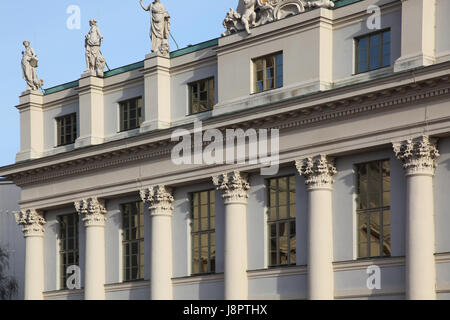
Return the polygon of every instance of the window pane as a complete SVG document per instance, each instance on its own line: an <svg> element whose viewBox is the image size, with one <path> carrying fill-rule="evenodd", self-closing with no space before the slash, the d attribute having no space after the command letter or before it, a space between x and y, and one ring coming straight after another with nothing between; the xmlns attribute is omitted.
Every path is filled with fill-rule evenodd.
<svg viewBox="0 0 450 320"><path fill-rule="evenodd" d="M381 203L380 202L381 192L380 187L381 189L380 164L379 162L372 162L371 164L370 162L368 169L369 173L368 178L368 194L369 208L375 208L380 207Z"/></svg>
<svg viewBox="0 0 450 320"><path fill-rule="evenodd" d="M372 70L376 69L380 67L380 47L381 35L377 34L370 37L370 70Z"/></svg>

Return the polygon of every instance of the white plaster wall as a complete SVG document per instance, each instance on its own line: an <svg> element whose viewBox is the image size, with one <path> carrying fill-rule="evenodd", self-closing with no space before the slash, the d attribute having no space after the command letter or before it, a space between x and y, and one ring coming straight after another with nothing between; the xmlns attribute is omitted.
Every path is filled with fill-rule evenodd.
<svg viewBox="0 0 450 320"><path fill-rule="evenodd" d="M363 19L362 21L357 21L354 23L343 26L336 26L333 31L333 80L336 81L352 76L355 72L355 63L356 59L355 52L355 38L370 33L376 32L376 30L370 30L367 26L367 20ZM401 9L395 11L387 13L382 13L381 20L381 29L391 28L391 66L393 66L395 61L401 56Z"/></svg>
<svg viewBox="0 0 450 320"><path fill-rule="evenodd" d="M145 121L145 109L144 107L145 103L144 84L143 83L130 87L122 88L118 90L107 92L104 96L104 106L105 110L104 114L105 118L104 125L105 123L105 139L116 135L120 130L120 120L119 103L126 100L134 98L142 97L142 111L143 121Z"/></svg>
<svg viewBox="0 0 450 320"><path fill-rule="evenodd" d="M436 7L437 5L436 14L436 35L435 39L436 43L436 57L444 56L448 56L444 59L446 60L450 59L449 54L450 56L450 38L448 35L448 30L450 30L450 21L448 18L450 15L450 1L446 0L436 0Z"/></svg>
<svg viewBox="0 0 450 320"><path fill-rule="evenodd" d="M19 286L17 295L14 299L23 299L24 297L25 248L25 242L21 228L17 224L13 212L19 210L18 203L20 199L20 189L11 183L4 181L0 181L0 246L8 251L9 255L9 270L7 270L7 275L14 277L17 281Z"/></svg>
<svg viewBox="0 0 450 320"><path fill-rule="evenodd" d="M215 83L215 102L217 102L217 65L213 65L209 66L203 67L172 75L171 80L171 114L172 122L183 121L189 113L189 89L188 84L199 80L214 77Z"/></svg>
<svg viewBox="0 0 450 320"><path fill-rule="evenodd" d="M79 107L78 103L71 103L73 104L66 105L62 107L57 107L49 109L44 111L43 115L44 121L44 152L53 151L57 145L57 133L56 118L74 113L77 113L77 134L79 134Z"/></svg>

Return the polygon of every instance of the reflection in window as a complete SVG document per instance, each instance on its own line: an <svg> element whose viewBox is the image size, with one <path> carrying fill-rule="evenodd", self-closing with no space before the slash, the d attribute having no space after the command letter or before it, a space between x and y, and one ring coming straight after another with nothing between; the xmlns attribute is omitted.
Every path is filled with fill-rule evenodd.
<svg viewBox="0 0 450 320"><path fill-rule="evenodd" d="M378 161L357 165L357 205L358 227L358 258L391 256L390 221L390 164L387 159L386 161Z"/></svg>
<svg viewBox="0 0 450 320"><path fill-rule="evenodd" d="M68 276L67 272L67 268L74 265L78 266L79 264L78 230L78 213L72 213L74 214L64 215L58 217L59 225L59 233L60 243L59 253L60 261L60 289L67 289L67 280Z"/></svg>
<svg viewBox="0 0 450 320"><path fill-rule="evenodd" d="M391 34L390 30L379 32L356 39L356 73L361 73L385 67L390 66L391 52Z"/></svg>
<svg viewBox="0 0 450 320"><path fill-rule="evenodd" d="M144 255L144 209L143 202L132 202L134 203L123 204L121 207L122 214L123 238L123 277L124 281L132 281L144 279L145 258Z"/></svg>
<svg viewBox="0 0 450 320"><path fill-rule="evenodd" d="M120 103L120 130L121 132L130 130L135 129L140 127L142 123L142 99L140 96L139 98L131 99Z"/></svg>
<svg viewBox="0 0 450 320"><path fill-rule="evenodd" d="M215 237L215 193L214 189L209 191L197 192L191 194L192 218L191 234L192 240L192 274L214 273L215 271L216 252Z"/></svg>
<svg viewBox="0 0 450 320"><path fill-rule="evenodd" d="M57 126L57 146L62 146L71 144L75 143L77 136L77 132L76 113L61 117L55 119Z"/></svg>
<svg viewBox="0 0 450 320"><path fill-rule="evenodd" d="M269 266L273 267L276 266L296 265L296 199L295 176L275 178L268 181L268 221L269 243Z"/></svg>
<svg viewBox="0 0 450 320"><path fill-rule="evenodd" d="M282 52L277 54L271 55L259 58L253 60L254 76L254 93L257 93L281 87L283 86L283 56Z"/></svg>
<svg viewBox="0 0 450 320"><path fill-rule="evenodd" d="M208 79L202 80L189 84L190 96L190 114L195 114L207 111L212 110L215 103L215 99L214 78L210 78Z"/></svg>

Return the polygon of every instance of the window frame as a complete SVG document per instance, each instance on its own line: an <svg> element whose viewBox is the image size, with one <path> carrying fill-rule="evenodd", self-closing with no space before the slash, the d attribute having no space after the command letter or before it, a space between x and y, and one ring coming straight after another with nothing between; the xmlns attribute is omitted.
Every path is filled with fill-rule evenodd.
<svg viewBox="0 0 450 320"><path fill-rule="evenodd" d="M79 266L80 262L79 253L80 255L79 238L79 217L78 213L71 213L67 214L59 215L57 218L59 225L59 248L58 252L59 264L59 270L60 290L68 290L67 285L67 279L70 277L67 273L67 268L70 266L75 265ZM69 231L69 224L65 225L63 218L74 217L73 222L73 249L68 249L68 242L70 238ZM69 265L68 260L69 254L74 254L74 263ZM65 250L63 243L65 240ZM62 235L65 233L65 236Z"/></svg>
<svg viewBox="0 0 450 320"><path fill-rule="evenodd" d="M217 251L216 234L216 230L215 197L216 193L215 189L209 189L205 190L191 192L189 193L190 209L190 217L191 219L190 224L191 254L191 276L196 276L212 274L216 274ZM201 193L205 192L209 193L208 194L208 217L208 229L204 230L201 229L201 214L200 209L198 212L199 215L198 230L194 232L194 198L195 194L198 194L199 204L199 208L201 207ZM201 235L206 235L204 234L208 235L208 267L206 272L201 272L201 266L200 268L201 258ZM198 251L199 264L198 266L199 272L194 272L195 260L195 251L194 240L195 236L198 236ZM211 242L211 235L214 235L214 268L211 264L213 254ZM211 228L211 209L214 205L214 228ZM215 200L212 204L211 199Z"/></svg>
<svg viewBox="0 0 450 320"><path fill-rule="evenodd" d="M389 165L389 193L391 190L391 161L388 157L387 159L382 159L359 163L354 165L355 170L355 174L356 218L357 246L357 260L380 258L387 258L392 256L392 251L387 255L384 254L384 227L389 226L389 230L390 240L392 233L391 222L387 225L384 224L384 212L389 211L389 221L391 221L391 197L389 195L389 205L384 207L383 198L384 189L383 186L383 165L386 161ZM359 168L362 166L366 166L366 170L368 170L368 166L373 163L378 163L379 167L380 189L379 188L380 198L379 199L381 206L373 208L359 209L360 189ZM380 253L379 255L371 255L371 239L368 233L366 243L367 256L361 256L361 245L360 222L360 218L361 214L366 214L369 228L370 228L371 215L375 214L379 213L380 237L378 249ZM369 196L369 192L367 190L367 200ZM367 186L370 184L367 178ZM390 241L388 245L392 245Z"/></svg>
<svg viewBox="0 0 450 320"><path fill-rule="evenodd" d="M77 138L78 133L77 126L77 113L75 112L66 115L55 118L56 124L56 147L60 147L69 145L74 144ZM70 141L66 141L67 133L62 134L68 126L67 120L71 121L70 122L71 127L70 136Z"/></svg>
<svg viewBox="0 0 450 320"><path fill-rule="evenodd" d="M141 96L128 99L118 102L119 108L119 133L139 129L144 121L143 116L143 97ZM131 125L131 121L130 117L131 109L130 103L134 101L136 102L136 113L135 124ZM125 110L127 115L125 118Z"/></svg>
<svg viewBox="0 0 450 320"><path fill-rule="evenodd" d="M267 262L268 268L282 268L294 266L296 265L296 257L294 262L285 264L281 264L280 236L279 232L280 228L279 225L288 223L289 227L287 237L288 239L287 260L291 262L291 247L290 238L294 235L296 240L295 257L297 253L297 202L296 195L297 195L296 176L294 173L270 178L267 178L265 182L267 190L266 194L267 200L267 219L266 223L267 233L267 247L268 257ZM279 179L287 178L287 199L286 207L288 211L286 213L286 218L281 219L279 212ZM270 184L272 180L276 180L277 189L276 198L277 209L276 216L276 220L270 220L271 212L270 210L271 206ZM276 249L277 253L276 264L272 264L271 251L271 242L272 238L271 233L271 226L276 225ZM290 186L290 180L292 177L295 189L294 196L294 204L291 203L290 195L291 191ZM294 205L294 218L291 217L291 206ZM292 233L290 227L293 222L295 229L295 233Z"/></svg>
<svg viewBox="0 0 450 320"><path fill-rule="evenodd" d="M188 88L188 92L189 106L188 115L195 115L203 113L212 111L214 107L216 99L216 95L215 90L216 90L215 77L213 76L207 78L201 79L191 82L187 84ZM207 95L207 110L200 111L200 82L207 82L206 86L208 87L206 91ZM199 111L195 113L193 109L194 105L193 89L196 85L198 92L198 99ZM212 90L212 101L211 98L211 90L210 86L211 82L213 87Z"/></svg>
<svg viewBox="0 0 450 320"><path fill-rule="evenodd" d="M252 94L257 94L281 88L284 86L284 54L282 50L277 52L257 57L251 59L253 76L252 81ZM273 79L274 87L272 88L266 88L268 80L267 74L267 70L266 61L267 58L275 58ZM258 74L257 76L258 71L263 71L263 84L262 82L263 89L259 91L258 82ZM258 70L257 65L258 60L263 60L263 66L262 70ZM279 75L277 69L281 64L281 76ZM281 77L281 83L278 87L278 78ZM281 63L279 63L279 57L281 57Z"/></svg>
<svg viewBox="0 0 450 320"><path fill-rule="evenodd" d="M362 35L354 38L355 44L355 74L362 74L373 71L389 67L391 66L392 50L392 32L390 27L381 30L377 30L377 31ZM370 38L377 35L380 35L380 54L379 67L372 69L370 67ZM363 71L360 71L360 41L365 38L367 39L367 57L366 55L367 63L367 70ZM390 33L389 42L389 64L385 66L383 64L383 56L384 34L388 32Z"/></svg>
<svg viewBox="0 0 450 320"><path fill-rule="evenodd" d="M126 283L140 281L144 280L145 276L145 209L142 201L134 201L120 204L120 208L122 220L122 282ZM135 206L137 210L136 215L129 214L128 219L128 228L125 227L125 206L130 206L128 205ZM131 239L132 226L131 221L134 216L137 216L136 235L136 239ZM137 242L137 265L133 266L132 260L133 262L132 246ZM136 278L133 278L133 268L137 268L137 274ZM129 246L129 255L127 255L127 246ZM127 268L127 259L129 259L129 268ZM129 240L126 236L128 231L130 237ZM141 216L142 218L142 226L141 223ZM141 244L142 246L142 252L141 252Z"/></svg>

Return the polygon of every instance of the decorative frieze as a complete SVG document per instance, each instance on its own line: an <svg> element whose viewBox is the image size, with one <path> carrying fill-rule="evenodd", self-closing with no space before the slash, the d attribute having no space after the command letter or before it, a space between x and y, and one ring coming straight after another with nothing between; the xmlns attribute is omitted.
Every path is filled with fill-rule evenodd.
<svg viewBox="0 0 450 320"><path fill-rule="evenodd" d="M173 207L173 203L174 199L171 193L171 189L163 185L158 185L148 188L144 189L140 191L140 195L143 202L149 205L149 211L152 216L161 215L167 215L172 216L174 208Z"/></svg>
<svg viewBox="0 0 450 320"><path fill-rule="evenodd" d="M234 171L227 173L222 174L213 177L213 182L217 189L223 191L223 195L222 196L226 204L233 202L246 202L248 198L248 192L247 192L250 188L247 178L247 174L243 174L238 171Z"/></svg>
<svg viewBox="0 0 450 320"><path fill-rule="evenodd" d="M436 141L424 135L417 138L411 139L401 142L392 144L397 158L403 162L403 166L407 175L422 174L434 175L437 165L436 160L440 155L438 150L436 147Z"/></svg>
<svg viewBox="0 0 450 320"><path fill-rule="evenodd" d="M104 226L106 219L106 215L107 211L105 208L104 202L95 197L85 199L78 201L74 203L76 209L79 215L83 216L83 221L86 227L93 226Z"/></svg>
<svg viewBox="0 0 450 320"><path fill-rule="evenodd" d="M46 223L45 219L35 210L31 209L21 211L14 212L15 218L17 223L23 227L22 230L25 237L32 236L44 236L44 226Z"/></svg>
<svg viewBox="0 0 450 320"><path fill-rule="evenodd" d="M296 166L298 171L300 175L305 177L305 182L309 190L313 189L332 188L334 175L336 175L337 171L333 164L331 160L326 157L326 155L320 155L315 157L311 157L296 161Z"/></svg>

